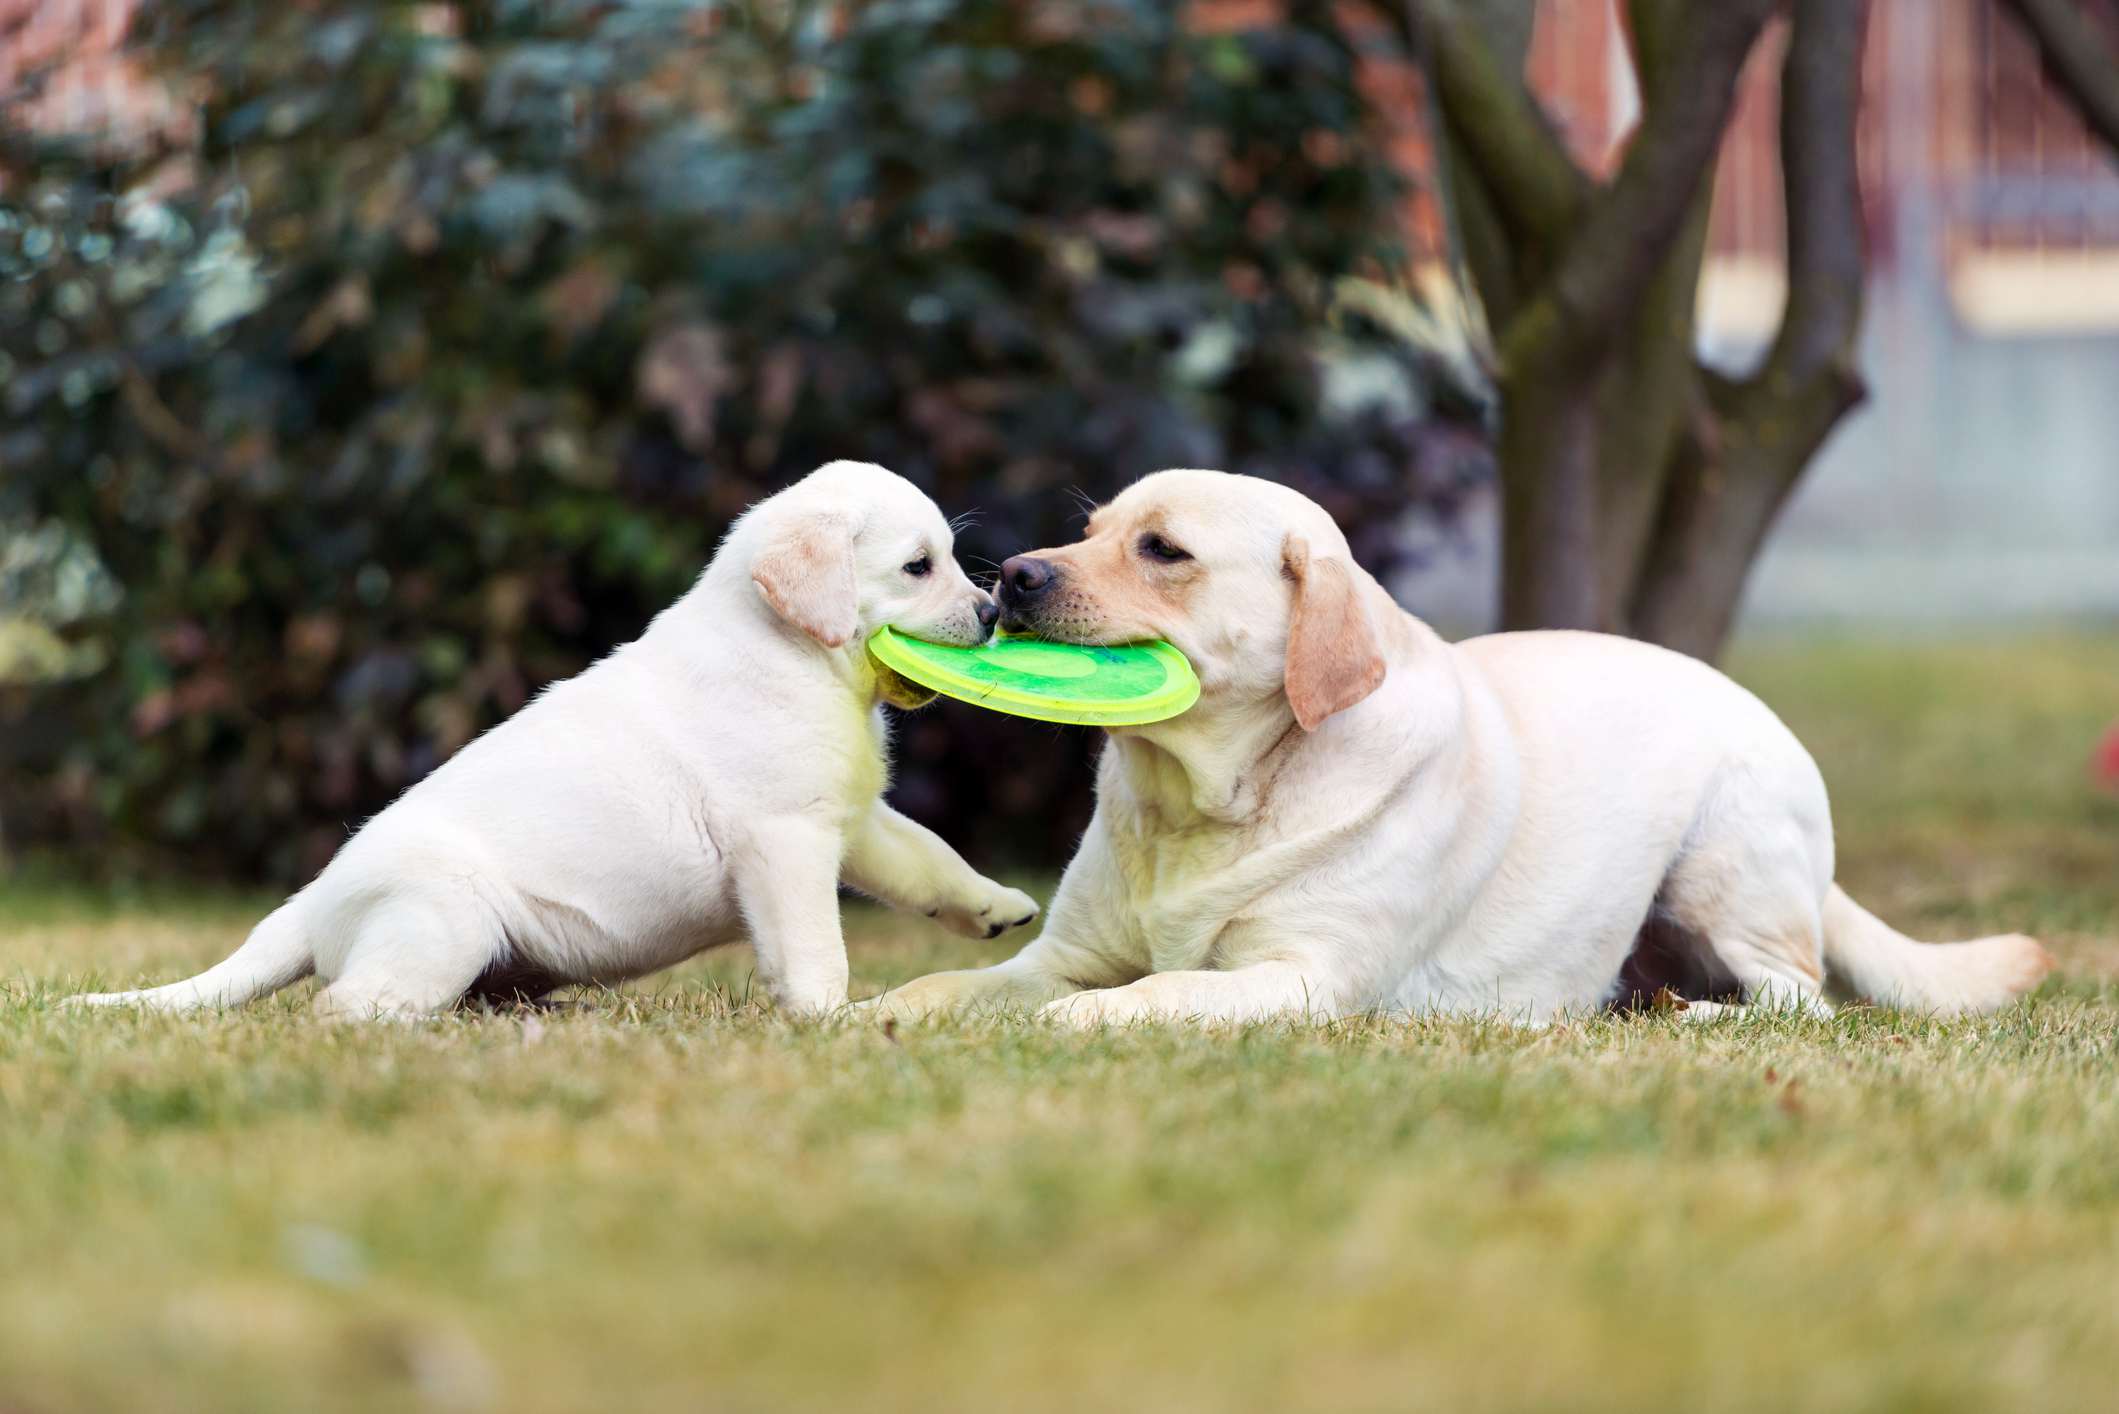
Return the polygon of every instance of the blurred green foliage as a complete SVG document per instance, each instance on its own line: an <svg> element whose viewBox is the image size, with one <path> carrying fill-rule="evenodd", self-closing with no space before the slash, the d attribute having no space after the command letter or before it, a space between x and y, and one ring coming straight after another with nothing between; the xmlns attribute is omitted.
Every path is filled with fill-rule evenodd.
<svg viewBox="0 0 2119 1414"><path fill-rule="evenodd" d="M100 667L58 684L0 689L0 803L16 833L98 846L106 859L179 851L189 870L306 878L357 822L552 679L576 671L683 590L741 507L831 457L881 460L982 522L958 542L968 562L1070 537L1075 504L1162 465L1219 465L1289 480L1328 502L1379 567L1403 506L1449 504L1482 465L1476 439L1438 435L1434 372L1421 350L1355 310L1396 296L1401 188L1365 121L1352 42L1322 5L1244 34L1191 33L1166 4L930 0L836 6L651 3L301 4L167 0L143 10L134 35L160 74L202 105L196 140L124 159L11 143L0 157L0 526L58 528L124 590L44 613ZM980 852L1063 858L1086 814L1085 736L948 707L909 724L900 749L899 800Z"/></svg>

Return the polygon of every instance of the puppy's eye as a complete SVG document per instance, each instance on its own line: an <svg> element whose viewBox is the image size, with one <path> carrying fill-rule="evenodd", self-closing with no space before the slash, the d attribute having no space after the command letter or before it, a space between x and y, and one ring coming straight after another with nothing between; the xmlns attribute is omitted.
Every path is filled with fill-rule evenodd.
<svg viewBox="0 0 2119 1414"><path fill-rule="evenodd" d="M1166 563L1174 563L1193 559L1189 553L1171 543L1159 535L1151 533L1143 537L1140 543L1140 551L1146 557Z"/></svg>
<svg viewBox="0 0 2119 1414"><path fill-rule="evenodd" d="M908 562L902 567L905 573L916 578L925 577L930 574L933 566L931 556L926 553L916 559Z"/></svg>

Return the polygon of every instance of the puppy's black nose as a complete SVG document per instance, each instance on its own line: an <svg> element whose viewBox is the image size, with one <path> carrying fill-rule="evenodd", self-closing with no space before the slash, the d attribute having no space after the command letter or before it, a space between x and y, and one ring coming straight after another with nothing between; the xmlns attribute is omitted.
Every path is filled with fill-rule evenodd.
<svg viewBox="0 0 2119 1414"><path fill-rule="evenodd" d="M976 618L982 628L990 632L998 620L999 614L998 605L990 598L981 601L975 611Z"/></svg>
<svg viewBox="0 0 2119 1414"><path fill-rule="evenodd" d="M1000 596L1005 606L1014 607L1033 599L1050 587L1056 578L1055 568L1049 562L1030 556L1017 555L1004 562L1000 572Z"/></svg>

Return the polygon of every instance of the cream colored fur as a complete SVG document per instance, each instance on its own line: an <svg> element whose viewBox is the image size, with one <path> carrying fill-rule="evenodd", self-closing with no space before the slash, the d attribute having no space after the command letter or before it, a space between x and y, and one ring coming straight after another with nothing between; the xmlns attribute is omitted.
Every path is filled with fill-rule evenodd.
<svg viewBox="0 0 2119 1414"><path fill-rule="evenodd" d="M1145 478L1095 515L1081 543L1036 554L1057 572L1048 590L1003 610L1049 636L1094 644L1167 637L1196 664L1204 691L1195 709L1164 724L1112 731L1098 770L1098 808L1036 940L998 967L924 977L880 999L882 1009L907 1016L972 1005L1034 1006L1076 1024L1155 1018L1223 1021L1383 1012L1480 1014L1534 1023L1607 1003L1644 921L1656 909L1699 954L1693 960L1756 1004L1828 1011L1826 984L1874 1001L1946 1014L1996 1008L2033 988L2049 966L2037 942L2017 935L1941 947L1911 942L1860 910L1837 886L1826 789L1808 753L1764 704L1708 665L1640 642L1584 633L1509 633L1450 645L1401 609L1350 558L1342 532L1316 504L1277 484L1212 472L1172 471Z"/></svg>
<svg viewBox="0 0 2119 1414"><path fill-rule="evenodd" d="M632 642L493 728L367 823L312 882L261 923L233 956L194 979L148 990L82 997L80 1003L182 1009L236 1005L317 972L320 1010L357 1017L422 1013L453 1004L476 984L614 982L660 970L709 947L750 938L768 994L788 1008L828 1011L847 1000L847 971L836 888L841 881L970 936L989 937L1034 917L1035 902L976 873L935 835L884 805L888 744L878 697L903 685L878 675L864 642L883 623L938 642L982 642L986 599L951 558L951 529L925 494L879 466L837 461L756 506L736 523L697 584Z"/></svg>

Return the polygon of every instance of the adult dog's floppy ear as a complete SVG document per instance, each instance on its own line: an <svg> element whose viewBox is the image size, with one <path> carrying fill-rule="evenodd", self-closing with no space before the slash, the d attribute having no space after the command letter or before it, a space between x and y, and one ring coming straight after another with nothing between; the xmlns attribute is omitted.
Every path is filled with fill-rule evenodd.
<svg viewBox="0 0 2119 1414"><path fill-rule="evenodd" d="M775 528L751 561L751 577L765 599L783 619L831 649L844 646L856 631L858 610L851 527L846 517L833 511L802 516Z"/></svg>
<svg viewBox="0 0 2119 1414"><path fill-rule="evenodd" d="M1360 601L1357 583L1346 562L1334 557L1312 559L1306 539L1290 534L1283 544L1283 571L1295 586L1284 670L1286 695L1303 730L1312 731L1329 717L1362 701L1382 683L1387 672L1377 635Z"/></svg>

